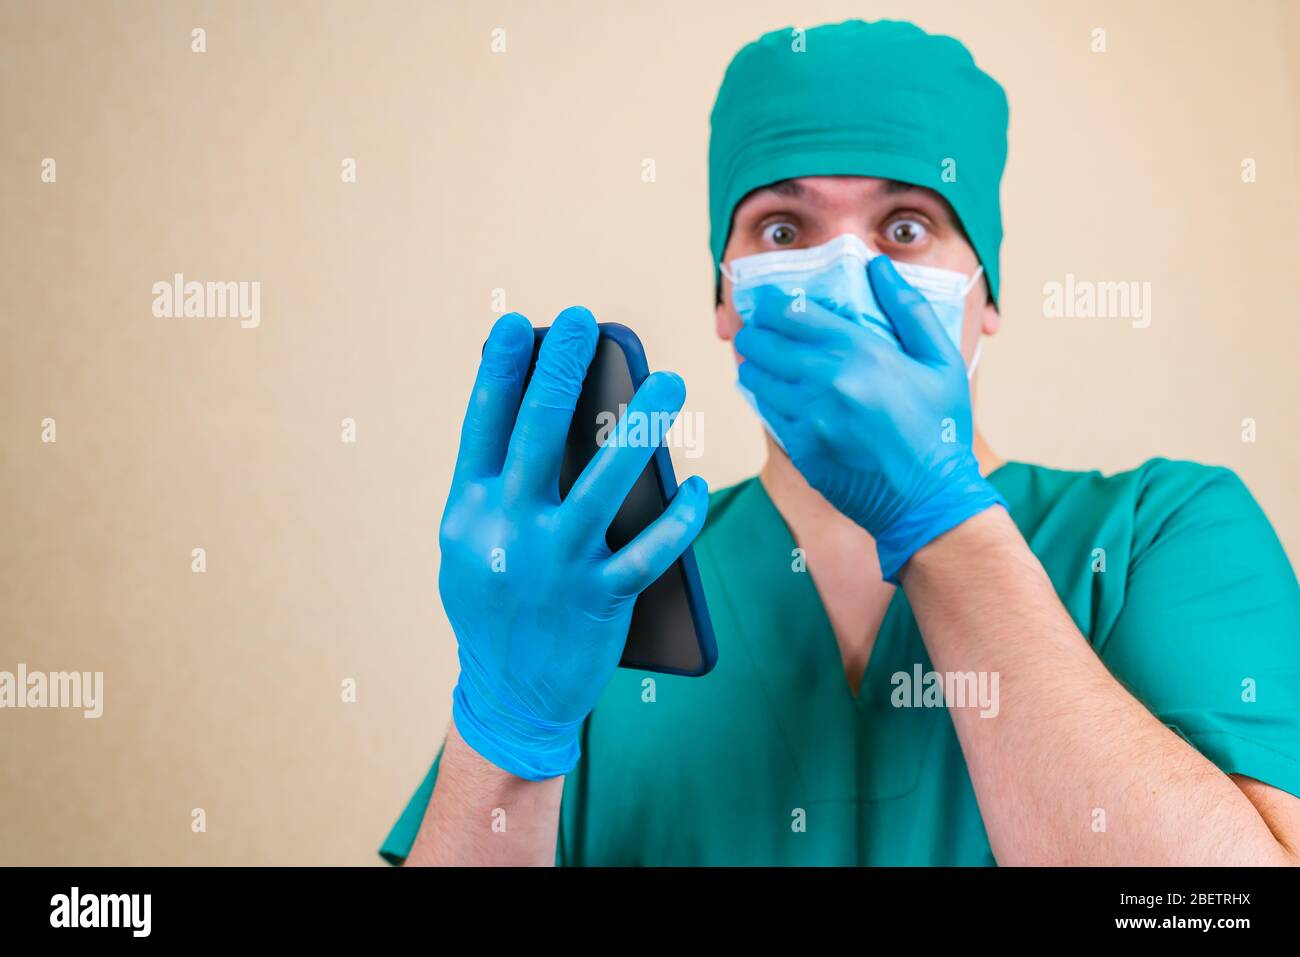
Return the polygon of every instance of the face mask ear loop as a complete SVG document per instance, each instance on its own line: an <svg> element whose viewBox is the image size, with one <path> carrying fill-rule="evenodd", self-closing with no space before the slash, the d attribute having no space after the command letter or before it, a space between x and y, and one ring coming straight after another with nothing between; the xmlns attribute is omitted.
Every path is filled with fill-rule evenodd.
<svg viewBox="0 0 1300 957"><path fill-rule="evenodd" d="M983 335L977 341L977 346L969 365L967 374L968 382L972 379L978 365L981 355L983 343Z"/></svg>
<svg viewBox="0 0 1300 957"><path fill-rule="evenodd" d="M734 285L736 281L734 274L728 269L725 263L719 262L719 268L720 272Z"/></svg>
<svg viewBox="0 0 1300 957"><path fill-rule="evenodd" d="M972 379L981 356L983 343L983 336L981 335L977 341L977 346L967 370L968 383ZM984 271L982 262L973 274L962 292L962 299L964 299L975 286Z"/></svg>

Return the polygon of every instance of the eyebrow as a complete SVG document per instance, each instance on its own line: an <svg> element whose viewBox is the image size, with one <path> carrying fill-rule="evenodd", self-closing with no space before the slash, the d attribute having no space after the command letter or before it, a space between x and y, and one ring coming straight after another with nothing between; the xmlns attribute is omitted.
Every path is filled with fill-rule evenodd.
<svg viewBox="0 0 1300 957"><path fill-rule="evenodd" d="M884 186L883 191L886 195L892 195L916 191L921 188L913 184L887 179Z"/></svg>
<svg viewBox="0 0 1300 957"><path fill-rule="evenodd" d="M800 198L808 194L809 190L800 182L794 179L787 179L773 183L761 188L758 192L768 192L788 198ZM916 191L921 188L913 184L889 179L884 179L881 191L886 195L894 195Z"/></svg>
<svg viewBox="0 0 1300 957"><path fill-rule="evenodd" d="M792 198L803 196L807 191L803 184L793 179L787 179L770 184L762 188L759 192L771 192L781 196Z"/></svg>

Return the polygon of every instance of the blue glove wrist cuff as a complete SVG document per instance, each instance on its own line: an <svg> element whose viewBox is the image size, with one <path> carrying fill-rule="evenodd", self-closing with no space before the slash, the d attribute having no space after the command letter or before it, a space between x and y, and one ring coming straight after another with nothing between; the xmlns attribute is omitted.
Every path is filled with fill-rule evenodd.
<svg viewBox="0 0 1300 957"><path fill-rule="evenodd" d="M508 713L498 707L484 707L465 691L465 676L463 672L453 693L453 720L462 739L487 761L512 774L530 781L539 781L564 775L571 771L580 756L578 736L582 721L563 724L555 724Z"/></svg>
<svg viewBox="0 0 1300 957"><path fill-rule="evenodd" d="M898 586L898 573L915 552L936 538L977 514L997 505L1007 508L1006 500L979 472L978 465L972 456L967 465L947 480L940 490L907 513L877 539L877 551L884 580Z"/></svg>

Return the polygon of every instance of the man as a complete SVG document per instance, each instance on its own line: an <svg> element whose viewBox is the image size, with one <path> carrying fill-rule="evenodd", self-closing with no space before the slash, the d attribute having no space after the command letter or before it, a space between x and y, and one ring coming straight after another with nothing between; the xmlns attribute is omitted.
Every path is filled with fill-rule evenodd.
<svg viewBox="0 0 1300 957"><path fill-rule="evenodd" d="M442 530L441 594L461 650L452 724L439 759L383 847L386 859L412 863L735 864L1293 864L1300 860L1300 590L1275 534L1241 482L1227 470L1158 459L1113 478L1001 461L972 428L969 385L981 337L998 331L999 184L1005 157L1006 99L959 43L903 23L859 21L764 36L736 55L711 116L710 179L718 332L738 352L740 385L769 430L769 457L760 477L714 494L707 507L702 482L688 480L664 516L623 551L610 555L603 532L651 450L604 447L562 504L556 489L562 443L596 336L593 317L577 307L558 316L526 393L520 394L533 336L522 316L503 316L490 335L471 399ZM640 673L615 669L635 598L693 539L720 649L717 670L702 679L659 677L648 696ZM661 372L645 382L629 412L676 412L685 397L681 380Z"/></svg>

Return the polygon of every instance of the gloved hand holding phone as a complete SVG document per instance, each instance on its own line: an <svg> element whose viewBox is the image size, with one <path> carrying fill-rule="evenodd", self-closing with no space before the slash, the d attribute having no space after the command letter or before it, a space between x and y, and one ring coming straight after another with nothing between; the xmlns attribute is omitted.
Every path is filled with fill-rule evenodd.
<svg viewBox="0 0 1300 957"><path fill-rule="evenodd" d="M464 423L453 481L441 524L439 592L459 645L460 676L453 697L453 719L462 738L489 762L524 779L540 780L566 774L579 759L578 731L617 667L625 644L636 596L653 582L689 547L703 526L708 504L707 486L696 476L683 483L666 511L616 554L606 543L607 528L656 448L612 443L598 450L562 502L558 486L565 442L582 384L597 345L598 327L590 311L574 306L561 312L543 342L535 370L525 392L535 332L523 315L509 314L496 321L486 343ZM686 387L676 374L661 372L649 375L627 408L627 416L677 415L684 401Z"/></svg>
<svg viewBox="0 0 1300 957"><path fill-rule="evenodd" d="M897 584L898 573L917 549L981 511L1005 501L981 475L972 447L972 422L967 372L963 359L924 296L907 283L886 256L877 255L866 266L873 294L896 334L897 342L806 298L795 311L793 296L773 285L755 289L753 315L735 337L735 348L744 358L739 370L740 384L752 392L763 417L808 483L875 537L884 579Z"/></svg>

